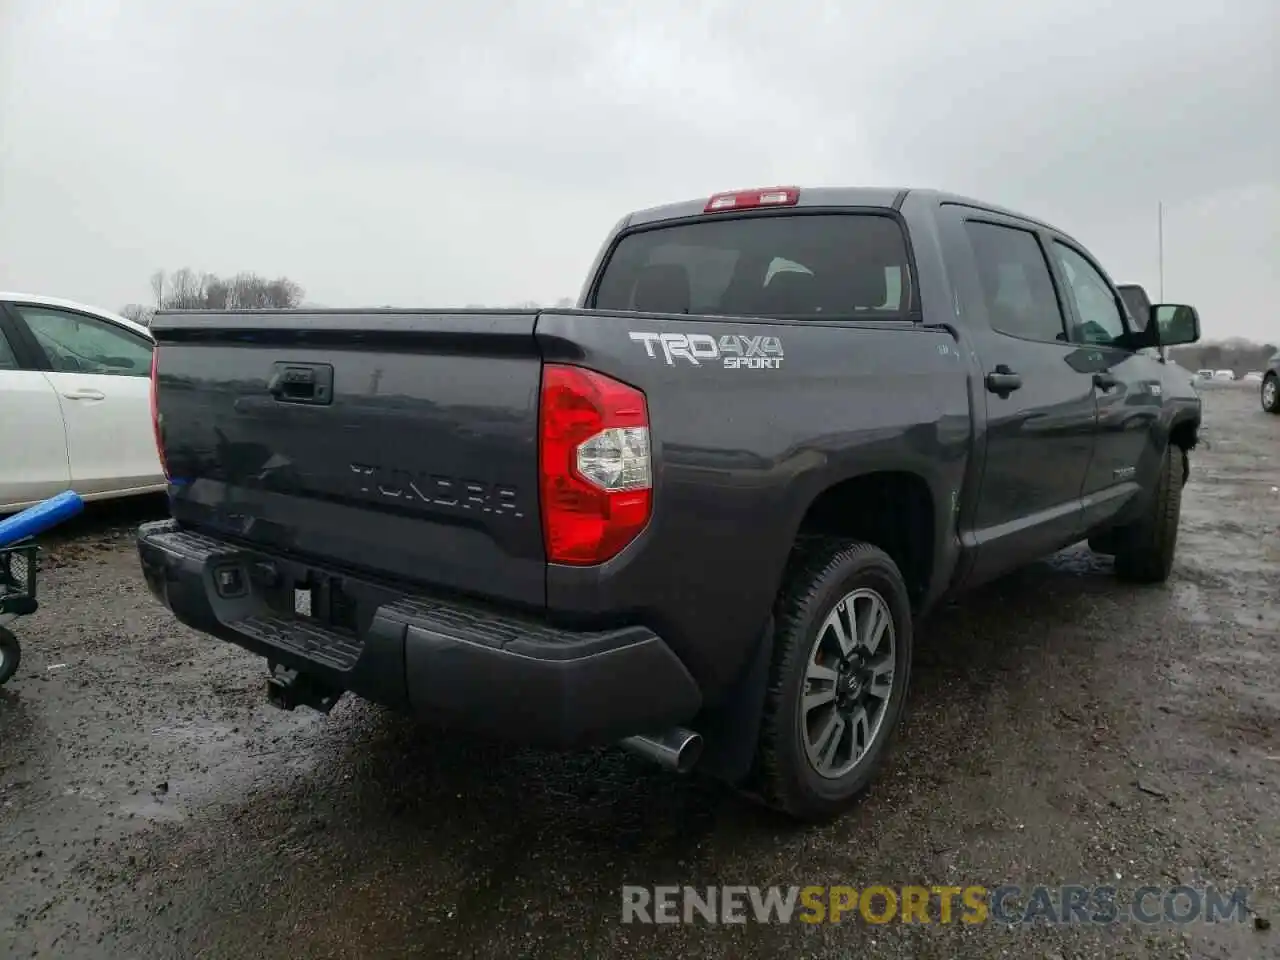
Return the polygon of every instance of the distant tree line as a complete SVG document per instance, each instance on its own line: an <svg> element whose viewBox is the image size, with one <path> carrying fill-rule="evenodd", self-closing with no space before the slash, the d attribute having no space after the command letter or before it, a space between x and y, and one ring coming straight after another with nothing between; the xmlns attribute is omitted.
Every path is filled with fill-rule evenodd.
<svg viewBox="0 0 1280 960"><path fill-rule="evenodd" d="M129 303L118 311L127 318L149 326L156 309L234 310L275 308L294 309L302 305L305 290L297 283L287 278L268 279L252 272L244 272L225 278L212 273L200 273L187 267L169 273L160 269L152 275L150 282L154 304ZM552 305L530 300L499 307L468 303L467 309L537 309L546 307L571 308L576 303L572 297L560 297Z"/></svg>
<svg viewBox="0 0 1280 960"><path fill-rule="evenodd" d="M1170 358L1184 368L1192 371L1201 369L1232 370L1238 377L1248 372L1265 370L1268 360L1278 351L1275 343L1260 344L1239 338L1218 342L1210 341L1182 347L1174 347L1169 350Z"/></svg>
<svg viewBox="0 0 1280 960"><path fill-rule="evenodd" d="M286 277L269 279L252 272L241 272L225 278L212 273L200 272L185 267L169 273L160 269L152 275L150 283L155 305L129 304L120 309L121 315L147 325L156 309L235 310L278 308L295 309L303 302L304 289L296 282Z"/></svg>

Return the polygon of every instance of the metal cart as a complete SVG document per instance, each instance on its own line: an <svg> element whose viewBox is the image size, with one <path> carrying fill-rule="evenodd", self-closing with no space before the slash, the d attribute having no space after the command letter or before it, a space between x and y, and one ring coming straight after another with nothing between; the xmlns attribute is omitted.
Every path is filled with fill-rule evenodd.
<svg viewBox="0 0 1280 960"><path fill-rule="evenodd" d="M9 680L17 671L21 658L21 649L18 639L8 626L16 618L34 613L38 607L37 592L37 547L32 538L81 512L84 503L76 493L68 491L8 518L0 521L0 686Z"/></svg>

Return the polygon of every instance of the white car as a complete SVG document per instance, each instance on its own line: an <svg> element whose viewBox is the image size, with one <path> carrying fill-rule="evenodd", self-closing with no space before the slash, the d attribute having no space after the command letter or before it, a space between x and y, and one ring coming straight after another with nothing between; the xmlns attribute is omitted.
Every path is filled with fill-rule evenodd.
<svg viewBox="0 0 1280 960"><path fill-rule="evenodd" d="M1225 369L1215 371L1212 378L1217 381L1235 381L1235 375L1233 370Z"/></svg>
<svg viewBox="0 0 1280 960"><path fill-rule="evenodd" d="M1194 379L1198 381L1203 380L1209 380L1213 379L1214 371L1210 369L1200 369L1195 372Z"/></svg>
<svg viewBox="0 0 1280 960"><path fill-rule="evenodd" d="M70 488L89 501L165 490L166 482L157 452L150 410L150 371L154 340L145 327L110 312L61 299L0 291L0 514L15 512Z"/></svg>
<svg viewBox="0 0 1280 960"><path fill-rule="evenodd" d="M1264 374L1260 371L1250 371L1246 373L1242 379L1245 382L1253 382L1260 383L1264 378Z"/></svg>

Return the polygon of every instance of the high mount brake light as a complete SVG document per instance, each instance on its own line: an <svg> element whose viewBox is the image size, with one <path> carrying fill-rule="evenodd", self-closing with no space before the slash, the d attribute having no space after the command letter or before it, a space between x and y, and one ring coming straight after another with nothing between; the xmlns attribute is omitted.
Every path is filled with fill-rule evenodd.
<svg viewBox="0 0 1280 960"><path fill-rule="evenodd" d="M157 378L158 356L158 345L154 345L152 351L150 374L150 408L155 442L158 456L166 481L171 480L165 459L164 451L161 434L161 428L157 394L158 383Z"/></svg>
<svg viewBox="0 0 1280 960"><path fill-rule="evenodd" d="M539 410L539 451L540 501L547 561L571 565L597 565L616 555L641 532L651 517L652 481L648 412L644 393L598 372L570 365L549 364L544 367Z"/></svg>
<svg viewBox="0 0 1280 960"><path fill-rule="evenodd" d="M704 209L704 213L709 213L766 207L793 206L798 203L799 189L795 187L775 187L742 191L733 191L712 195Z"/></svg>

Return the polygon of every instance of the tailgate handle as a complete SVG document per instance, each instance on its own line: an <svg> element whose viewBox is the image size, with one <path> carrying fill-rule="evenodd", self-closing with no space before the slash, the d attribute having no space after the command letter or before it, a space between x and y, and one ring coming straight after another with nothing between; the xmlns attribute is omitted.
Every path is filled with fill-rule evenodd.
<svg viewBox="0 0 1280 960"><path fill-rule="evenodd" d="M268 390L278 402L318 405L329 405L332 399L333 369L329 364L278 362L273 364L272 373L268 383Z"/></svg>

